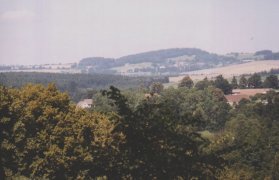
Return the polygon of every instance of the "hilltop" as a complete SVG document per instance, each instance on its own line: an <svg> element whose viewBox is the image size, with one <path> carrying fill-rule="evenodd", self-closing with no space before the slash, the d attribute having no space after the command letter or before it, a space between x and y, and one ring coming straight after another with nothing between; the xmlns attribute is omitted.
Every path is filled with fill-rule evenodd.
<svg viewBox="0 0 279 180"><path fill-rule="evenodd" d="M152 76L156 75L175 76L198 70L217 68L226 67L232 65L249 63L254 61L279 60L279 52L275 53L269 50L264 50L253 53L240 53L236 52L223 55L212 53L196 48L172 48L170 49L166 49L144 52L125 56L118 58L94 57L89 57L81 59L78 63L58 64L31 65L25 66L21 65L15 66L0 66L0 71L3 72L12 71L37 72L68 73L111 74L117 75L140 76Z"/></svg>
<svg viewBox="0 0 279 180"><path fill-rule="evenodd" d="M82 59L78 64L78 68L88 72L121 74L130 75L151 75L166 74L164 75L177 74L189 71L209 68L227 66L225 65L236 64L241 63L241 61L234 57L214 54L200 49L192 48L173 48L171 49L166 49L146 52L130 55L124 56L116 59L99 57L91 57Z"/></svg>

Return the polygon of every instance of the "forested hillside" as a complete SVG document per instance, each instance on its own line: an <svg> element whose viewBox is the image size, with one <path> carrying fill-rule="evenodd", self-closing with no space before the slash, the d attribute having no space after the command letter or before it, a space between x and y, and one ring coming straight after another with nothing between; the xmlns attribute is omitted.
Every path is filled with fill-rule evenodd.
<svg viewBox="0 0 279 180"><path fill-rule="evenodd" d="M211 53L198 49L194 48L175 48L171 49L166 49L162 50L152 51L125 56L116 59L99 57L85 58L79 62L78 67L90 73L95 72L100 73L105 73L133 75L139 75L145 72L145 75L164 74L178 74L184 72L200 69L210 68L219 66L223 66L231 64L236 64L241 62L237 58L230 56L224 56Z"/></svg>
<svg viewBox="0 0 279 180"><path fill-rule="evenodd" d="M142 87L148 87L152 82L156 82L167 83L169 78L163 77L130 77L117 75L95 74L69 74L49 73L15 72L8 72L6 73L0 73L0 84L4 85L8 87L20 87L28 83L39 83L45 85L50 84L48 83L53 83L57 84L58 89L62 91L67 91L71 96L73 100L78 101L86 94L88 89L93 89L98 90L102 89L107 88L111 85L113 85L121 89L135 88Z"/></svg>
<svg viewBox="0 0 279 180"><path fill-rule="evenodd" d="M10 65L0 65L0 72L38 72L61 73L71 74L75 73L104 74L113 74L135 76L147 76L170 75L177 75L192 71L199 70L224 67L231 65L241 64L254 61L277 60L279 59L279 52L273 52L270 50L264 50L253 53L241 53L235 52L222 55L208 52L197 48L169 48L171 49L166 49L144 52L125 56L117 58L95 57L87 57L80 60L75 60L79 63L73 63L60 64L62 63L52 64Z"/></svg>
<svg viewBox="0 0 279 180"><path fill-rule="evenodd" d="M253 53L231 53L224 55L220 55L208 52L200 49L194 48L173 48L171 49L167 49L145 52L121 57L116 59L112 58L94 57L90 57L82 59L77 66L85 72L94 73L124 74L127 75L154 75L158 74L175 75L185 72L204 69L227 66L228 65L244 63L252 61L263 60L279 60L279 53L273 52L269 50L264 50Z"/></svg>

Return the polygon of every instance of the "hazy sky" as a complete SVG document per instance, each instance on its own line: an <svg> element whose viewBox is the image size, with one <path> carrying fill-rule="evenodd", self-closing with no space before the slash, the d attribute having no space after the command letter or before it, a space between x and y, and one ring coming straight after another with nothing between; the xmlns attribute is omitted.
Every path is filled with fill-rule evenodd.
<svg viewBox="0 0 279 180"><path fill-rule="evenodd" d="M197 47L214 53L243 52L252 52L264 49L270 49L274 51L279 51L279 0L273 0L80 0L0 0L0 64L34 64L76 62L85 57L95 56L118 57L134 53L152 50L180 47Z"/></svg>

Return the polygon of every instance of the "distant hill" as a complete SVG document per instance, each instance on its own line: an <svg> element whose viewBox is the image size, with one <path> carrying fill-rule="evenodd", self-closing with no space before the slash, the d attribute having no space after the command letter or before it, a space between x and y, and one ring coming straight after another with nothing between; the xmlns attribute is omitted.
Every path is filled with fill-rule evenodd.
<svg viewBox="0 0 279 180"><path fill-rule="evenodd" d="M254 61L267 60L279 60L279 52L273 52L270 50L262 50L254 53L238 52L234 52L223 55L216 54L195 48L172 48L170 49L165 49L134 54L125 56L118 58L94 57L89 57L81 59L78 63L56 64L26 65L0 65L0 72L38 72L61 73L70 73L109 74L117 75L140 76L158 76L162 75L167 76L174 76L184 74L192 71L222 67Z"/></svg>
<svg viewBox="0 0 279 180"><path fill-rule="evenodd" d="M145 52L132 55L124 56L117 59L99 57L83 58L79 63L77 67L89 73L108 73L115 74L136 75L140 75L144 74L146 75L163 74L167 75L174 74L178 74L184 72L196 70L216 67L220 67L232 64L237 64L242 62L240 60L232 56L227 56L214 54L195 48L174 48L170 49L166 49L154 51Z"/></svg>

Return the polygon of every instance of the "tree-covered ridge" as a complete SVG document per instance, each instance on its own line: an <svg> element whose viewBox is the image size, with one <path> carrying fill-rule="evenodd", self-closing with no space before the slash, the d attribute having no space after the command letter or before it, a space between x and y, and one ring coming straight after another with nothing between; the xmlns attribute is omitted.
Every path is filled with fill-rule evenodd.
<svg viewBox="0 0 279 180"><path fill-rule="evenodd" d="M166 49L146 52L125 56L116 59L99 57L85 58L79 61L78 67L82 69L88 70L88 72L119 73L121 72L115 70L116 67L121 67L124 71L130 64L152 64L146 67L140 67L140 65L135 69L131 68L126 73L138 74L144 72L152 74L157 74L162 73L173 74L193 70L201 69L210 68L218 66L222 66L231 64L240 63L237 59L229 56L224 56L211 53L195 48L173 48L171 49Z"/></svg>
<svg viewBox="0 0 279 180"><path fill-rule="evenodd" d="M221 55L208 52L200 49L194 48L169 48L171 49L166 49L151 51L135 54L125 56L118 58L90 57L81 59L77 66L78 68L83 70L84 72L95 73L123 74L130 75L142 75L143 73L151 75L158 74L176 75L185 72L203 69L226 66L228 65L235 64L244 63L248 61L267 60L279 60L279 52L273 52L269 50L264 50L253 53L230 53L225 55Z"/></svg>
<svg viewBox="0 0 279 180"><path fill-rule="evenodd" d="M278 123L279 113L279 94L274 91L255 96L249 100L243 100L233 108L227 104L222 91L210 85L191 88L184 86L164 89L147 97L142 96L143 92L137 91L123 93L113 86L100 93L109 101L104 101L102 105L86 110L78 109L76 105L71 103L68 95L58 91L54 84L46 86L29 84L18 89L0 86L0 168L1 179L23 177L35 179L176 179L276 179L278 172L279 128Z"/></svg>

